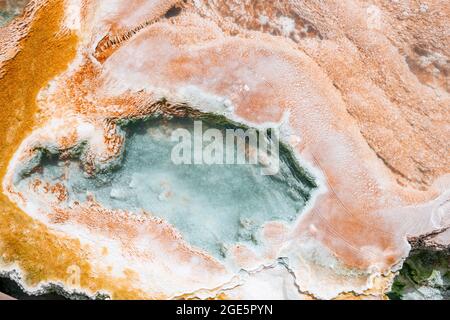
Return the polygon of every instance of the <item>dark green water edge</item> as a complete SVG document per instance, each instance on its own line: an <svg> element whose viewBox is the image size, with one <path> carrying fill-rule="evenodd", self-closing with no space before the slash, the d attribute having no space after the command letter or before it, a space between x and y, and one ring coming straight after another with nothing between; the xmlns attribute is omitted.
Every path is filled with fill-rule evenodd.
<svg viewBox="0 0 450 320"><path fill-rule="evenodd" d="M388 297L393 300L406 299L437 299L450 300L450 250L446 250L438 251L426 249L413 249L405 261L403 266L399 273L396 277L393 284L391 292L388 293Z"/></svg>

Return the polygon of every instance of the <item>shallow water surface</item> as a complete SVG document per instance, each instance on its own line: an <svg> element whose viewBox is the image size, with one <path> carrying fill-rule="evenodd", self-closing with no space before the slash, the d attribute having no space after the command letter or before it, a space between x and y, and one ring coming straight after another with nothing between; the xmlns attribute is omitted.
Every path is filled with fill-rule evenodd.
<svg viewBox="0 0 450 320"><path fill-rule="evenodd" d="M74 160L69 163L47 158L39 173L34 173L24 180L37 178L54 183L58 181L64 183L69 193L69 202L84 201L89 193L106 208L129 210L138 213L151 214L165 219L177 228L188 242L219 257L226 255L227 245L239 242L258 244L258 231L265 222L274 220L293 221L308 201L315 186L313 178L296 163L294 157L286 147L281 146L280 151L281 158L279 173L273 176L261 175L261 164L250 165L222 164L224 165L186 164L175 165L171 159L172 148L179 142L171 140L171 133L180 127L193 132L193 121L188 119L169 120L153 119L132 124L125 127L126 135L125 150L121 165L114 170L88 177L81 168L78 160ZM203 130L213 127L224 132L225 126L211 123L203 125ZM66 179L62 181L61 177L65 171ZM225 152L229 152L230 146L225 146ZM237 152L237 148L233 144L232 148Z"/></svg>
<svg viewBox="0 0 450 320"><path fill-rule="evenodd" d="M21 14L23 10L26 5L30 0L0 0L0 27L2 27L7 24L15 17Z"/></svg>

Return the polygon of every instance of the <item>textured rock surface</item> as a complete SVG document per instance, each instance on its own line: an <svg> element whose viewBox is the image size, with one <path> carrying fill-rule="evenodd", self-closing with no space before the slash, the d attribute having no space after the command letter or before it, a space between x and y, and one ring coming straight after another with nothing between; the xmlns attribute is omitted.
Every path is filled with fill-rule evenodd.
<svg viewBox="0 0 450 320"><path fill-rule="evenodd" d="M105 292L116 298L171 298L175 297L258 298L271 285L274 298L349 298L353 296L383 298L411 247L407 240L442 230L429 241L445 246L450 242L445 230L450 224L450 155L449 4L446 0L414 1L237 1L164 1L36 0L29 3L23 15L0 30L1 171L3 178L0 223L0 246L2 271L16 270L29 290L37 290L50 282L63 283L68 291ZM243 244L231 248L227 262L219 261L186 243L172 225L131 211L111 210L92 200L61 211L51 200L37 206L28 192L17 187L17 174L36 159L36 147L45 146L67 156L82 143L88 146L83 169L89 174L119 155L123 141L115 123L119 119L157 114L184 116L188 109L217 113L254 128L276 123L282 130L282 140L293 148L298 161L316 176L319 190L294 222L267 222L261 230L262 251ZM56 184L45 189L49 195L65 196ZM74 280L73 271L80 276Z"/></svg>
<svg viewBox="0 0 450 320"><path fill-rule="evenodd" d="M449 273L450 258L448 250L440 251L433 251L421 249L422 250L413 250L410 255L404 263L403 267L398 276L396 277L389 296L394 299L425 300L430 299L437 300L450 299L450 271Z"/></svg>

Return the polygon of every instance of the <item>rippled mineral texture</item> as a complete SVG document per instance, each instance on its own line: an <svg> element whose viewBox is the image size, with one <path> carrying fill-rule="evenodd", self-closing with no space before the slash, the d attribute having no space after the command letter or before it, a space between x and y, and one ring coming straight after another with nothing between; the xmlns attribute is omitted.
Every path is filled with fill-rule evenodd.
<svg viewBox="0 0 450 320"><path fill-rule="evenodd" d="M0 174L2 181L0 203L0 291L10 294L20 289L26 294L57 293L76 298L155 299L195 298L238 299L449 299L450 187L450 3L446 0L347 0L343 1L301 0L110 0L52 0L0 1L0 128ZM199 120L219 135L230 129L279 129L280 161L277 175L260 175L261 165L175 165L170 157L175 143L170 137L179 129L193 133Z"/></svg>

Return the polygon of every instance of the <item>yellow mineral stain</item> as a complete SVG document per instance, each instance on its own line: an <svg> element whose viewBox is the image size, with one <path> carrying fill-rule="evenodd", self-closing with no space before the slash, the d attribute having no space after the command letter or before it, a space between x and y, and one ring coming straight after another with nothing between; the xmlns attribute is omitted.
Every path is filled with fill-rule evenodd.
<svg viewBox="0 0 450 320"><path fill-rule="evenodd" d="M0 108L1 112L0 123L0 179L4 178L9 161L21 142L31 131L35 125L37 108L36 98L38 93L53 78L65 70L76 54L77 38L76 34L68 32L61 32L61 23L64 16L64 1L51 0L40 9L32 23L30 33L20 43L20 50L15 57L4 64L5 75L0 79ZM129 274L120 279L112 279L111 277L95 274L85 256L87 251L78 240L55 234L44 225L36 221L23 212L0 191L0 264L6 265L15 263L24 271L26 284L33 286L42 281L69 281L70 277L68 270L74 266L80 269L80 284L82 288L87 288L94 292L107 289L117 299L132 299L148 297L142 292L134 290L129 286Z"/></svg>
<svg viewBox="0 0 450 320"><path fill-rule="evenodd" d="M0 80L0 106L2 114L0 118L0 177L3 178L12 155L26 135L32 130L34 123L34 118L37 107L36 98L39 91L51 79L66 68L69 61L75 57L77 37L71 33L63 36L55 36L59 29L63 14L63 1L51 1L38 12L36 18L31 26L31 33L20 43L21 49L14 58L6 62L4 66L5 74ZM73 253L73 249L80 249L80 244L76 241L67 241L59 239L49 232L46 227L38 223L17 208L2 192L0 198L0 250L3 262L8 263L17 262L26 273L26 281L32 285L44 279L51 279L67 277L66 272L67 267L79 261Z"/></svg>

